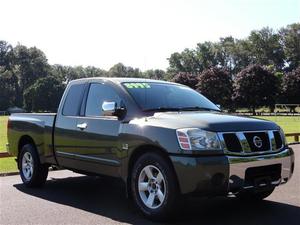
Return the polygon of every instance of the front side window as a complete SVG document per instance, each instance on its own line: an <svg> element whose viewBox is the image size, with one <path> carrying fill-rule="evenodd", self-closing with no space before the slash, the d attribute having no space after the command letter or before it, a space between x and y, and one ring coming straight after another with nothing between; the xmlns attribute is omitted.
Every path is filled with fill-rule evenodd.
<svg viewBox="0 0 300 225"><path fill-rule="evenodd" d="M123 83L123 85L136 102L140 107L143 111L152 110L199 110L203 109L219 111L219 108L213 103L205 97L192 89L185 86L173 84L163 83L155 83L148 82L144 83Z"/></svg>
<svg viewBox="0 0 300 225"><path fill-rule="evenodd" d="M85 116L103 116L102 105L104 101L120 103L120 99L116 92L110 87L106 85L97 83L92 83L90 86L86 104Z"/></svg>

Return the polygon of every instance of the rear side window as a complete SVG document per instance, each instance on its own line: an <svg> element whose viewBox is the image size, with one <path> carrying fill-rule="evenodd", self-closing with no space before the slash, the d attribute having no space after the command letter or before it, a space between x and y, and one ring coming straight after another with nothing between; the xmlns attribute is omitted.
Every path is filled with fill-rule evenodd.
<svg viewBox="0 0 300 225"><path fill-rule="evenodd" d="M86 108L85 115L88 116L103 116L102 107L103 102L105 101L112 102L116 102L118 106L120 103L120 99L117 93L110 87L103 84L97 83L92 83L90 86L87 100L86 104Z"/></svg>
<svg viewBox="0 0 300 225"><path fill-rule="evenodd" d="M66 99L65 100L63 108L63 115L68 116L75 116L79 115L79 109L81 104L82 98L83 93L85 84L74 84L69 88Z"/></svg>

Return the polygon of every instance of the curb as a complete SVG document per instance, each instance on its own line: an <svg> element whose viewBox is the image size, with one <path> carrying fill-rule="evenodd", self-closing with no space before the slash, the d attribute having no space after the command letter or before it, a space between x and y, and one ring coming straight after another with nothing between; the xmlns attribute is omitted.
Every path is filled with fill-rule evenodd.
<svg viewBox="0 0 300 225"><path fill-rule="evenodd" d="M17 175L20 173L18 172L3 172L5 173L0 173L0 177L4 177L9 176Z"/></svg>
<svg viewBox="0 0 300 225"><path fill-rule="evenodd" d="M0 173L0 177L4 177L9 176L18 175L21 173L18 171L14 171L12 172L4 172ZM49 168L49 172L54 171L58 171L63 169L60 168L55 168L55 169L51 167Z"/></svg>
<svg viewBox="0 0 300 225"><path fill-rule="evenodd" d="M0 152L0 158L11 157L11 155L7 152Z"/></svg>
<svg viewBox="0 0 300 225"><path fill-rule="evenodd" d="M287 145L295 145L300 144L300 142L292 142Z"/></svg>

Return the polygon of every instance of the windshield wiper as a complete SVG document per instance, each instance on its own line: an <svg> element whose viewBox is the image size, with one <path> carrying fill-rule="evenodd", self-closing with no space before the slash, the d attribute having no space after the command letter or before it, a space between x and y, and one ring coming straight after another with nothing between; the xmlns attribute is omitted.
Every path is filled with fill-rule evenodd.
<svg viewBox="0 0 300 225"><path fill-rule="evenodd" d="M181 111L181 108L177 108L165 107L157 107L159 108L154 108L142 110L145 112L158 111L164 112L169 111Z"/></svg>
<svg viewBox="0 0 300 225"><path fill-rule="evenodd" d="M193 107L184 107L180 109L183 111L214 111L221 112L221 110L209 108L203 107L195 106Z"/></svg>
<svg viewBox="0 0 300 225"><path fill-rule="evenodd" d="M219 112L222 110L213 109L204 107L200 107L196 106L197 107L183 107L177 108L165 107L161 107L148 109L142 110L145 112L158 111L162 112L171 111L203 111L201 110L208 111L215 111Z"/></svg>

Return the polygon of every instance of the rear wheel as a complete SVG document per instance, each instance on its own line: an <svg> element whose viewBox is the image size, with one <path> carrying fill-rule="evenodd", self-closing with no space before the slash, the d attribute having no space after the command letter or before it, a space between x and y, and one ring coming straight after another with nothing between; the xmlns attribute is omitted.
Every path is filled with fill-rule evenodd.
<svg viewBox="0 0 300 225"><path fill-rule="evenodd" d="M44 185L46 181L48 173L48 166L44 165L40 163L39 157L35 148L32 144L27 144L23 146L19 157L18 160L21 178L24 184L29 187L38 187Z"/></svg>
<svg viewBox="0 0 300 225"><path fill-rule="evenodd" d="M153 220L165 220L176 208L178 204L178 200L179 194L175 175L172 168L169 164L163 157L158 154L152 153L147 153L138 158L133 168L131 178L131 186L132 194L134 201L136 205L141 211L144 215Z"/></svg>

